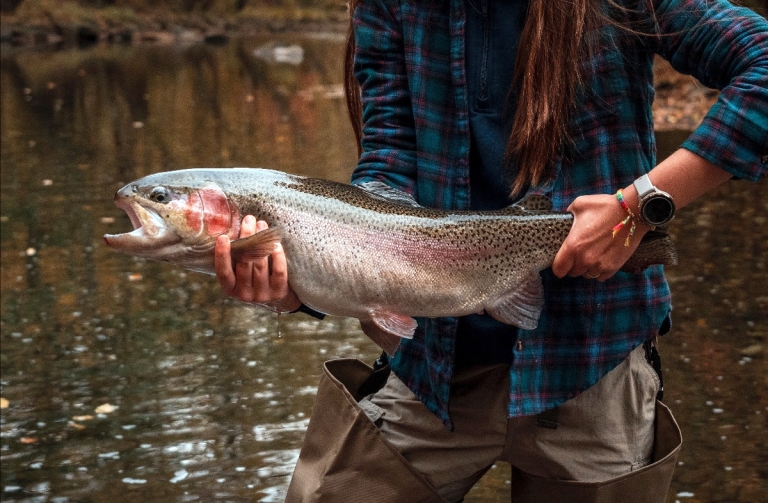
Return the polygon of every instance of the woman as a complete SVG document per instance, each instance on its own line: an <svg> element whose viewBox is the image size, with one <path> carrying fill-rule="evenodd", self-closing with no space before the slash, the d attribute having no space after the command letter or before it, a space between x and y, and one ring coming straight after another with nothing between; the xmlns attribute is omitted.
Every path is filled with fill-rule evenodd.
<svg viewBox="0 0 768 503"><path fill-rule="evenodd" d="M480 314L457 319L421 319L414 340L403 341L390 363L392 371L384 387L348 406L365 414L376 442L334 455L325 451L366 441L341 424L336 429L310 430L287 498L291 501L458 501L496 460L510 461L514 468L512 490L518 501L615 501L664 501L674 462L657 465L662 422L677 431L667 409L655 402L661 379L650 365L655 337L669 330L670 297L662 266L651 267L639 276L617 272L647 231L672 219L675 211L732 177L758 180L768 166L768 22L723 0L578 0L553 2L546 0L359 0L351 4L352 19L347 76L348 104L362 150L352 183L379 180L413 195L423 206L451 209L499 209L527 194L546 194L556 209L574 213L574 225L550 269L542 272L546 304L536 330L518 330ZM702 124L674 154L657 165L651 115L653 57L659 54L677 69L723 91ZM226 237L217 242L217 273L225 293L281 311L296 311L302 304L288 286L285 257L280 250L273 254L271 276L266 261L231 265ZM265 228L267 224L245 217L243 236ZM319 396L312 423L323 424L323 396ZM375 443L377 457L365 456Z"/></svg>

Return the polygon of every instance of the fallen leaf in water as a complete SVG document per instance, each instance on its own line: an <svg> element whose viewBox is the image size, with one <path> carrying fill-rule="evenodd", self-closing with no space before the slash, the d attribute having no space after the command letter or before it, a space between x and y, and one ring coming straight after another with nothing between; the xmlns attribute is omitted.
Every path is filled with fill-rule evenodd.
<svg viewBox="0 0 768 503"><path fill-rule="evenodd" d="M33 444L37 442L39 438L33 437L21 437L19 440L20 443L25 444Z"/></svg>
<svg viewBox="0 0 768 503"><path fill-rule="evenodd" d="M0 409L7 409L9 406L9 402L6 398L0 397Z"/></svg>
<svg viewBox="0 0 768 503"><path fill-rule="evenodd" d="M82 415L80 416L75 416L72 418L74 422L75 421L88 421L94 419L94 416L90 415Z"/></svg>
<svg viewBox="0 0 768 503"><path fill-rule="evenodd" d="M129 273L128 280L131 281L138 281L142 279L144 279L143 278L142 274L136 273L131 273L130 275Z"/></svg>
<svg viewBox="0 0 768 503"><path fill-rule="evenodd" d="M116 409L116 407L110 404L106 403L99 406L94 410L98 414L106 414L114 412Z"/></svg>
<svg viewBox="0 0 768 503"><path fill-rule="evenodd" d="M110 224L115 222L115 219L112 217L101 217L100 222L106 224Z"/></svg>
<svg viewBox="0 0 768 503"><path fill-rule="evenodd" d="M68 426L78 430L82 430L86 429L86 426L75 422L73 421L69 421L68 424Z"/></svg>

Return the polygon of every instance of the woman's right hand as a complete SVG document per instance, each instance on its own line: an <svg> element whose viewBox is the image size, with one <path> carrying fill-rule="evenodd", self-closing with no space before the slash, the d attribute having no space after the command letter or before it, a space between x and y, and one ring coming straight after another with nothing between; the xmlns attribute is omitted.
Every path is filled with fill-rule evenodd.
<svg viewBox="0 0 768 503"><path fill-rule="evenodd" d="M279 243L270 257L248 261L238 261L233 264L230 252L230 241L227 235L218 236L215 246L214 265L217 278L225 294L245 302L257 304L276 312L293 312L301 306L301 302L288 284L286 258L282 247ZM253 215L247 215L242 219L239 238L245 238L265 229L269 226L263 221L257 221ZM271 259L271 272L269 262Z"/></svg>

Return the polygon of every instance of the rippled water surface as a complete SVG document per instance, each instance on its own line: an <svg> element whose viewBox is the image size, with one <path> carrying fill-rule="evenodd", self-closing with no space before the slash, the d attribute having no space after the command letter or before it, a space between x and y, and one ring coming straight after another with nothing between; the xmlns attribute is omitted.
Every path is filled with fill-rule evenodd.
<svg viewBox="0 0 768 503"><path fill-rule="evenodd" d="M235 40L222 47L107 47L59 52L3 50L0 76L2 189L0 210L2 350L1 495L3 501L101 502L168 501L281 501L312 409L321 362L334 357L357 357L370 362L380 353L351 320L332 317L321 322L301 314L278 316L223 298L212 277L116 254L102 243L101 235L130 229L129 219L111 203L112 194L123 184L151 172L194 166L258 166L346 181L356 157L341 94L341 41L330 35ZM710 197L684 210L673 226L682 264L668 271L675 298L675 330L662 341L668 401L682 426L685 443L668 501L768 501L768 369L766 364L768 212L764 183L730 182ZM509 468L499 464L472 490L466 502L508 501ZM683 133L665 133L659 137L664 152L679 144Z"/></svg>

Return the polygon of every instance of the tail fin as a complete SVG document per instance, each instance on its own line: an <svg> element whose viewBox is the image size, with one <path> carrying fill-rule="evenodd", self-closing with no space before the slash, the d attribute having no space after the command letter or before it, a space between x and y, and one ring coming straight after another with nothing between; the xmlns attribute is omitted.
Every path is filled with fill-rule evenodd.
<svg viewBox="0 0 768 503"><path fill-rule="evenodd" d="M646 233L637 249L620 270L632 273L637 273L641 272L648 267L655 264L672 265L678 265L678 260L677 253L671 238L667 232L658 230Z"/></svg>

